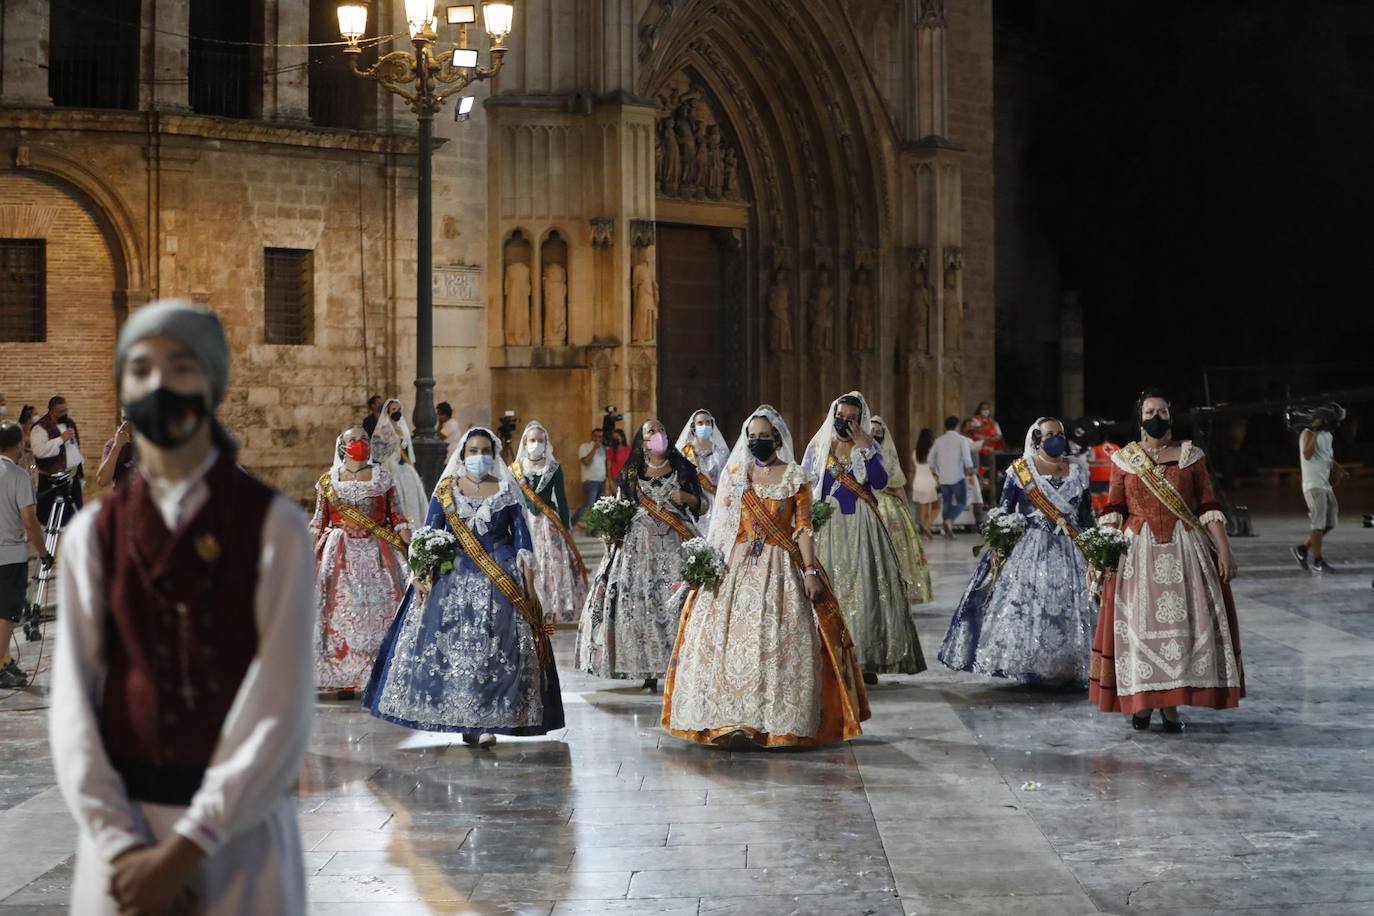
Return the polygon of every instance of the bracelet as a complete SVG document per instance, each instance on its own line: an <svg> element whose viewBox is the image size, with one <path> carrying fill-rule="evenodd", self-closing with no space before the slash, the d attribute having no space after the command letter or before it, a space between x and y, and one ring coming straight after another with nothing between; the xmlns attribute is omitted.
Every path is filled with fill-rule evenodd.
<svg viewBox="0 0 1374 916"><path fill-rule="evenodd" d="M819 577L819 571L815 567L811 567L803 570L803 575L809 577Z"/></svg>

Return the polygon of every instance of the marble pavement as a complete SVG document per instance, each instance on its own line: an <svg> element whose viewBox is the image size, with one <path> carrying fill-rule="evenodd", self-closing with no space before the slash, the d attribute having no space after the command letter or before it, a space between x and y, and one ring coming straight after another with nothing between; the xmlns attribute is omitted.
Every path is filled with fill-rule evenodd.
<svg viewBox="0 0 1374 916"><path fill-rule="evenodd" d="M687 745L658 729L659 702L634 688L571 673L572 632L557 635L569 727L545 739L504 739L490 752L454 746L448 736L413 733L372 720L351 703L322 702L298 794L313 912L332 915L414 913L674 916L1000 914L1063 916L1092 913L1338 916L1374 912L1374 723L1359 692L1374 685L1374 533L1347 522L1332 540L1329 556L1341 571L1321 578L1300 572L1286 552L1303 526L1295 516L1258 518L1261 537L1236 543L1243 576L1236 588L1251 695L1238 712L1185 711L1188 734L1134 733L1123 717L1097 714L1080 692L1047 692L936 669L913 677L887 677L870 693L875 714L861 740L832 749L736 753ZM0 701L0 837L0 914L64 913L76 832L53 785L44 729L45 682ZM938 601L915 609L918 628L931 661L972 562L969 536L929 545Z"/></svg>

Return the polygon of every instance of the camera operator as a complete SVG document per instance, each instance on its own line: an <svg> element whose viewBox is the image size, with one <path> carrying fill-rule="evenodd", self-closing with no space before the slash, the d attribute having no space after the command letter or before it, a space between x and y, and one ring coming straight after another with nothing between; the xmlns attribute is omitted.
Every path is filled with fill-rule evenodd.
<svg viewBox="0 0 1374 916"><path fill-rule="evenodd" d="M55 396L49 400L48 413L35 422L30 435L31 447L36 459L39 474L38 499L38 512L41 522L45 524L58 493L65 485L69 491L69 501L59 525L64 526L82 506L83 462L76 425L69 415L67 404L63 397ZM70 483L64 480L54 485L53 478L69 472L73 475Z"/></svg>
<svg viewBox="0 0 1374 916"><path fill-rule="evenodd" d="M28 678L9 654L13 631L21 618L27 597L29 552L31 546L47 566L53 560L45 549L42 531L37 520L34 492L29 475L17 464L25 449L22 428L14 422L0 421L0 688L21 688L28 685Z"/></svg>
<svg viewBox="0 0 1374 916"><path fill-rule="evenodd" d="M1330 428L1333 418L1318 410L1311 417L1299 440L1303 494L1309 511L1310 531L1307 541L1291 549L1301 568L1317 572L1327 572L1331 569L1323 557L1324 536L1338 524L1338 507L1332 484L1343 478L1345 471L1334 461L1333 436Z"/></svg>

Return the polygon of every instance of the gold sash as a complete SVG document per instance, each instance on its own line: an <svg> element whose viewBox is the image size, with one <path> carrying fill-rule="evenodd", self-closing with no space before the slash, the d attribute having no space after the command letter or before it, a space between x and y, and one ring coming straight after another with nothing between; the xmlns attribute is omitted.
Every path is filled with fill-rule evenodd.
<svg viewBox="0 0 1374 916"><path fill-rule="evenodd" d="M588 571L570 532L563 524L556 510L541 498L525 478L523 470L519 461L515 461L510 467L526 499L540 511L544 518L551 522L554 528L562 537L572 556L574 571L586 582Z"/></svg>
<svg viewBox="0 0 1374 916"><path fill-rule="evenodd" d="M1183 523L1202 535L1209 546L1215 553L1218 549L1210 533L1188 506L1183 497L1165 476L1165 468L1153 462L1138 441L1130 443L1118 451L1114 457L1128 466L1153 495Z"/></svg>
<svg viewBox="0 0 1374 916"><path fill-rule="evenodd" d="M837 482L867 503L876 510L878 505L876 496L865 486L859 483L850 470L841 466L834 456L830 456L827 461L826 468Z"/></svg>
<svg viewBox="0 0 1374 916"><path fill-rule="evenodd" d="M1081 533L1078 529L1037 485L1026 458L1015 459L1011 466L1022 489L1034 506L1065 532L1082 552Z"/></svg>
<svg viewBox="0 0 1374 916"><path fill-rule="evenodd" d="M477 537L459 517L455 508L452 492L452 478L442 478L436 492L451 528L461 547L493 584L523 616L533 633L538 661L543 669L552 662L552 651L549 638L555 627L544 620L543 610L536 599L526 596L509 573L487 553Z"/></svg>
<svg viewBox="0 0 1374 916"><path fill-rule="evenodd" d="M383 526L351 506L345 504L337 498L330 473L326 473L319 480L324 496L340 517L354 527L362 529L378 539L394 547L405 555L408 549L406 544L394 530Z"/></svg>
<svg viewBox="0 0 1374 916"><path fill-rule="evenodd" d="M641 491L638 494L639 505L654 518L673 529L685 542L698 536L679 516L665 510Z"/></svg>

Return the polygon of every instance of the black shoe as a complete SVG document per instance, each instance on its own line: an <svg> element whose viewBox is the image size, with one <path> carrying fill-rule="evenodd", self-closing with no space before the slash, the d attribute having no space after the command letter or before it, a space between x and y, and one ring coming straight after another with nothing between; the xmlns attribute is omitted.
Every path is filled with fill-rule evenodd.
<svg viewBox="0 0 1374 916"><path fill-rule="evenodd" d="M1180 720L1174 720L1162 719L1163 732L1167 734L1183 734L1186 725Z"/></svg>
<svg viewBox="0 0 1374 916"><path fill-rule="evenodd" d="M1311 561L1311 567L1314 572L1323 573L1333 572L1333 571L1329 564L1322 558L1317 558Z"/></svg>
<svg viewBox="0 0 1374 916"><path fill-rule="evenodd" d="M1132 714L1131 721L1133 729L1139 731L1148 731L1151 723L1152 713L1147 711L1143 716L1139 714Z"/></svg>
<svg viewBox="0 0 1374 916"><path fill-rule="evenodd" d="M658 678L646 678L643 683L642 688L643 692L654 694L658 692Z"/></svg>
<svg viewBox="0 0 1374 916"><path fill-rule="evenodd" d="M1305 544L1301 544L1292 548L1291 552L1303 570L1309 570L1308 557L1308 549Z"/></svg>
<svg viewBox="0 0 1374 916"><path fill-rule="evenodd" d="M29 678L12 659L7 665L0 669L0 688L7 689L17 689L27 687L29 683Z"/></svg>
<svg viewBox="0 0 1374 916"><path fill-rule="evenodd" d="M865 672L862 676L864 684L870 686L874 686L878 684L878 678L876 673L871 673Z"/></svg>

